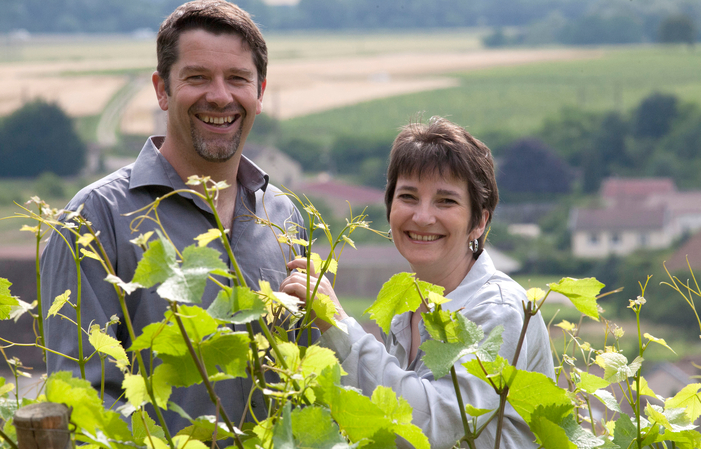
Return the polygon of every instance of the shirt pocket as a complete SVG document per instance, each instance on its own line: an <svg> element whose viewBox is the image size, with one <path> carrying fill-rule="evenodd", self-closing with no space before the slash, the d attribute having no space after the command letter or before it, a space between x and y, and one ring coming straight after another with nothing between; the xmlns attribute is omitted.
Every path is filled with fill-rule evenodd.
<svg viewBox="0 0 701 449"><path fill-rule="evenodd" d="M282 282L287 276L286 272L279 271L274 269L261 267L260 270L260 279L269 283L273 291L278 291L279 287Z"/></svg>

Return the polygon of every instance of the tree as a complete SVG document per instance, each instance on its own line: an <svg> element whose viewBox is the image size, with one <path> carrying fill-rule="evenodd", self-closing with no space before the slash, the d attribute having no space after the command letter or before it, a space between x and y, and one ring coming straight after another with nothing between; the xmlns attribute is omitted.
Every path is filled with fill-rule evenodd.
<svg viewBox="0 0 701 449"><path fill-rule="evenodd" d="M0 127L0 176L11 177L33 177L45 172L52 172L61 176L78 174L85 164L86 154L86 146L75 132L72 121L58 105L38 100L27 104L4 119Z"/></svg>
<svg viewBox="0 0 701 449"><path fill-rule="evenodd" d="M554 151L540 140L535 138L525 138L517 141L508 148L502 161L497 168L497 180L502 196L513 197L532 196L543 197L543 194L561 194L571 192L572 170Z"/></svg>
<svg viewBox="0 0 701 449"><path fill-rule="evenodd" d="M689 45L693 45L696 39L696 31L694 22L689 16L683 15L677 15L666 18L660 25L658 33L659 42L667 44L680 43L685 43Z"/></svg>
<svg viewBox="0 0 701 449"><path fill-rule="evenodd" d="M678 113L678 101L675 96L661 93L654 93L643 100L635 112L634 123L634 133L636 137L647 137L657 139L668 133L671 128L672 124Z"/></svg>

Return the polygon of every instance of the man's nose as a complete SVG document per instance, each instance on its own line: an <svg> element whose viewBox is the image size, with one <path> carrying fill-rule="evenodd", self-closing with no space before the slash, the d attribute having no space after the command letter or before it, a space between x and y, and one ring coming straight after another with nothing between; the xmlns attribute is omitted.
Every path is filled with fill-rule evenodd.
<svg viewBox="0 0 701 449"><path fill-rule="evenodd" d="M222 108L228 105L232 102L232 96L229 90L227 83L221 78L216 78L212 80L209 86L206 97L207 102L215 105L220 108Z"/></svg>

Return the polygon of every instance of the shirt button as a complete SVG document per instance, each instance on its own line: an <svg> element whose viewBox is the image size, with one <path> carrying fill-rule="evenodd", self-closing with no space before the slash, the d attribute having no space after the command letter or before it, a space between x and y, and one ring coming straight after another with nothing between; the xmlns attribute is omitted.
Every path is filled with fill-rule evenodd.
<svg viewBox="0 0 701 449"><path fill-rule="evenodd" d="M257 407L257 403L255 401L251 401L251 406L252 408L256 408Z"/></svg>

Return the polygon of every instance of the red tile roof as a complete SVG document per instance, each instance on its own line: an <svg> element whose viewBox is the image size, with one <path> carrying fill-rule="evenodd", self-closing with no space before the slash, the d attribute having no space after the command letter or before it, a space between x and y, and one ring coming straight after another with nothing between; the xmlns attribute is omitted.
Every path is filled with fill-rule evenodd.
<svg viewBox="0 0 701 449"><path fill-rule="evenodd" d="M639 207L616 207L618 208L596 209L578 208L573 211L571 218L571 228L575 231L609 231L614 232L628 230L637 230L646 231L663 229L667 221L667 215L664 207L645 208Z"/></svg>
<svg viewBox="0 0 701 449"><path fill-rule="evenodd" d="M632 202L645 200L649 196L653 194L662 194L676 192L676 187L674 181L670 178L620 178L615 177L605 179L602 183L600 194L604 200L621 201L623 204Z"/></svg>
<svg viewBox="0 0 701 449"><path fill-rule="evenodd" d="M364 206L374 204L384 204L384 191L369 187L346 184L336 180L329 180L327 181L321 181L305 183L301 183L293 187L293 191L299 195L305 194L310 197L315 197L341 201L345 204L348 200L351 204Z"/></svg>

